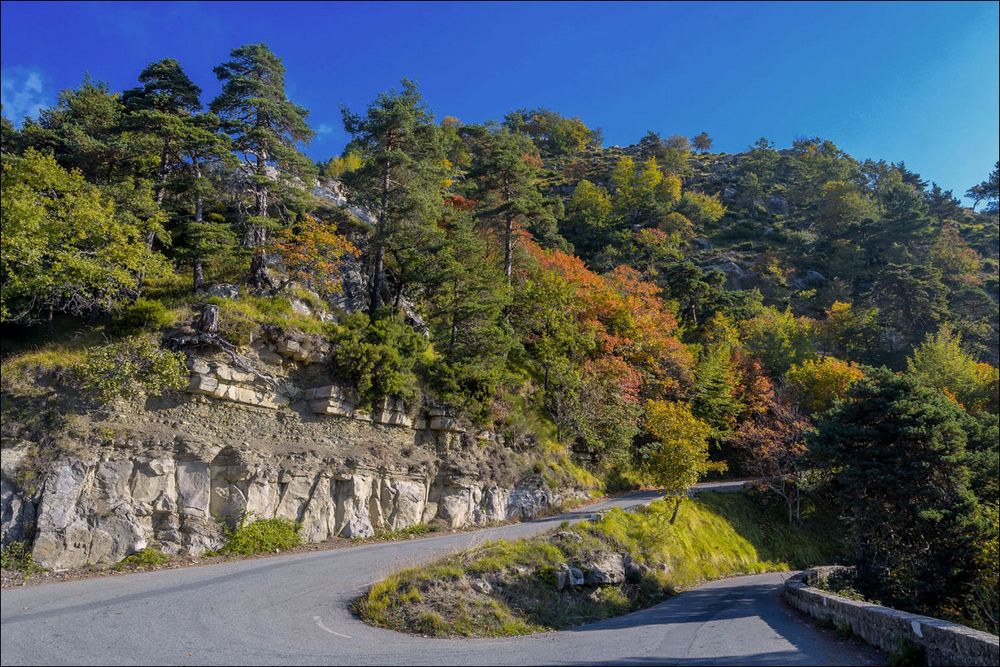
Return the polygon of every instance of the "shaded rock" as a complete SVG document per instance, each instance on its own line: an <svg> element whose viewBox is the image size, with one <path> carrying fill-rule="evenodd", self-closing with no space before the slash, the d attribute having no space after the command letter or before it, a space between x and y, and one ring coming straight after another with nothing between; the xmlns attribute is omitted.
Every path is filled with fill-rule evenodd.
<svg viewBox="0 0 1000 667"><path fill-rule="evenodd" d="M218 284L211 284L204 287L200 292L212 297L217 297L231 299L238 299L240 294L239 287L232 284L220 283Z"/></svg>
<svg viewBox="0 0 1000 667"><path fill-rule="evenodd" d="M488 594L492 593L493 589L492 585L488 581L481 579L473 579L469 582L472 589L480 593L488 595Z"/></svg>

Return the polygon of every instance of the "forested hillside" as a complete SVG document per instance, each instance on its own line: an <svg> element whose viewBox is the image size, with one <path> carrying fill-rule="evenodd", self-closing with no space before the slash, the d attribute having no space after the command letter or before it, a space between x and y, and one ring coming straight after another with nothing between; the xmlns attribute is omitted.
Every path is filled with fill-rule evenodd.
<svg viewBox="0 0 1000 667"><path fill-rule="evenodd" d="M917 610L949 615L997 631L998 170L968 190L973 208L898 163L855 159L823 138L800 139L784 149L762 138L737 155L716 153L706 132L690 139L650 132L629 147L603 147L599 130L546 109L518 109L489 124L468 124L428 107L408 80L362 109L344 109L343 121L351 140L342 154L316 164L300 151L313 135L308 111L287 98L282 61L262 43L239 47L214 70L223 92L210 102L172 58L147 65L134 88L120 92L89 78L19 128L2 120L2 304L5 398L24 391L23 377L34 369L64 369L59 381L108 401L143 388L153 394L185 386L184 367L161 346L161 336L197 322L207 305L218 307L220 335L234 351L271 328L302 331L331 341L330 375L354 386L364 404L390 397L444 404L514 441L564 449L612 490L646 483L681 493L709 473L758 476L796 524L806 495L837 506L866 594Z"/></svg>

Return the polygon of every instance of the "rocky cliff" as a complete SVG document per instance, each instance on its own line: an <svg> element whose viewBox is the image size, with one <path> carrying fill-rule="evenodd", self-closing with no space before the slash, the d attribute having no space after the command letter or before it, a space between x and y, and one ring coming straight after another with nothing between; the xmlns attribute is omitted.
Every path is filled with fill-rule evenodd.
<svg viewBox="0 0 1000 667"><path fill-rule="evenodd" d="M168 553L197 554L223 545L225 526L234 526L247 517L279 517L300 521L302 538L313 543L333 537L359 537L431 522L457 527L533 517L585 492L549 489L538 475L524 474L532 462L529 452L519 453L496 433L481 432L439 405L408 406L391 399L369 411L357 406L351 389L332 382L324 362L328 352L321 338L283 334L255 341L244 356L234 360L218 350L189 350L190 388L181 396L129 400L101 410L75 412L58 440L42 442L26 431L6 428L2 454L2 543L32 540L34 561L43 567L57 569L112 563L151 544Z"/></svg>

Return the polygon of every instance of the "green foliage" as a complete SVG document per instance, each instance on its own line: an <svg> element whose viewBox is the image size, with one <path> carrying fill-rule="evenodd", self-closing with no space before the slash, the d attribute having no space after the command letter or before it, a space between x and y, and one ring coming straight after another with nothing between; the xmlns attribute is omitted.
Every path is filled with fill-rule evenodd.
<svg viewBox="0 0 1000 667"><path fill-rule="evenodd" d="M391 263L400 280L399 290L412 281L417 281L435 269L433 248L441 237L435 223L441 216L444 198L442 190L451 173L444 152L443 136L413 82L404 79L401 91L381 94L361 116L343 108L344 127L353 136L348 148L361 156L362 166L344 176L352 201L375 213L378 221L370 237L370 253L374 260L374 269L369 292L369 317L374 316L382 305L386 266ZM387 255L387 248L400 249Z"/></svg>
<svg viewBox="0 0 1000 667"><path fill-rule="evenodd" d="M733 358L732 344L719 343L708 347L703 352L697 366L694 385L692 389L691 409L694 416L705 421L711 428L711 436L717 440L726 436L735 425L736 419L743 411L743 406L736 396L738 380L737 371Z"/></svg>
<svg viewBox="0 0 1000 667"><path fill-rule="evenodd" d="M411 400L417 395L417 377L415 370L428 346L425 339L399 318L382 312L376 319L372 320L362 313L351 314L330 334L333 347L332 360L335 367L357 390L362 406L370 408L375 400L392 396L399 396Z"/></svg>
<svg viewBox="0 0 1000 667"><path fill-rule="evenodd" d="M236 529L229 532L227 542L218 552L224 555L251 555L263 553L272 553L291 549L301 544L301 538L299 534L300 524L291 520L278 518L265 519L259 518L251 520L246 516Z"/></svg>
<svg viewBox="0 0 1000 667"><path fill-rule="evenodd" d="M343 155L331 159L323 166L323 175L329 178L338 179L342 178L344 175L355 171L361 167L363 161L361 155L355 151L347 151Z"/></svg>
<svg viewBox="0 0 1000 667"><path fill-rule="evenodd" d="M218 305L220 309L219 320L220 333L230 342L238 346L245 346L261 335L263 326L274 326L280 329L298 329L308 333L327 334L331 329L331 325L311 317L296 313L292 308L289 298L284 296L247 296L236 299L228 299L220 297L211 297L205 301L210 304Z"/></svg>
<svg viewBox="0 0 1000 667"><path fill-rule="evenodd" d="M504 125L513 131L525 134L543 151L548 155L557 156L570 155L600 144L601 138L599 130L591 130L578 118L567 118L547 109L540 108L532 110L522 109L510 112L504 117Z"/></svg>
<svg viewBox="0 0 1000 667"><path fill-rule="evenodd" d="M708 440L711 431L708 425L691 414L690 407L683 403L669 403L662 401L648 401L645 407L645 429L653 440L642 452L644 468L650 478L665 495L679 497L686 493L705 475L711 471L723 472L727 469L724 463L709 461Z"/></svg>
<svg viewBox="0 0 1000 667"><path fill-rule="evenodd" d="M162 257L147 248L146 233L156 230L155 220L141 221L128 214L98 188L86 182L82 173L64 170L53 158L28 149L23 156L4 157L0 203L2 235L0 318L4 321L33 321L54 310L80 315L111 310L136 292L142 275L163 269Z"/></svg>
<svg viewBox="0 0 1000 667"><path fill-rule="evenodd" d="M717 197L696 192L686 192L681 198L678 208L679 212L699 225L709 225L717 222L726 214L726 208Z"/></svg>
<svg viewBox="0 0 1000 667"><path fill-rule="evenodd" d="M16 541L11 543L0 552L0 569L4 570L21 572L26 579L33 574L35 574L45 570L34 563L31 547L31 544L25 541Z"/></svg>
<svg viewBox="0 0 1000 667"><path fill-rule="evenodd" d="M969 487L970 475L965 460L970 418L959 407L940 392L920 385L914 378L875 368L867 377L852 384L846 401L839 403L819 420L817 435L810 442L814 463L832 469L842 512L845 518L861 591L888 604L924 613L943 608L962 595L975 569L975 541L984 529L975 498Z"/></svg>
<svg viewBox="0 0 1000 667"><path fill-rule="evenodd" d="M120 571L128 569L143 569L154 568L164 565L170 561L170 557L155 547L146 547L124 558L116 564L115 569Z"/></svg>
<svg viewBox="0 0 1000 667"><path fill-rule="evenodd" d="M134 396L139 389L149 395L158 395L171 390L179 390L187 386L188 374L183 354L162 349L153 335L137 335L88 350L84 362L71 370L71 382L86 395L102 402Z"/></svg>
<svg viewBox="0 0 1000 667"><path fill-rule="evenodd" d="M741 333L746 350L760 360L765 370L774 377L780 377L794 364L813 358L815 354L815 323L807 318L795 316L789 308L783 311L769 307L760 314L740 324Z"/></svg>
<svg viewBox="0 0 1000 667"><path fill-rule="evenodd" d="M407 539L411 539L440 531L441 527L436 524L417 524L405 528L393 530L377 532L374 539L380 541L394 541Z"/></svg>
<svg viewBox="0 0 1000 667"><path fill-rule="evenodd" d="M816 360L806 360L801 365L793 364L785 375L787 392L802 409L809 413L821 413L832 407L835 401L844 397L852 383L863 377L863 372L857 366L846 363L833 357L826 356Z"/></svg>
<svg viewBox="0 0 1000 667"><path fill-rule="evenodd" d="M962 349L961 338L946 326L933 335L928 336L907 361L907 372L923 385L946 392L972 412L981 412L997 401L991 399L991 391L995 391L997 370L977 361Z"/></svg>
<svg viewBox="0 0 1000 667"><path fill-rule="evenodd" d="M117 332L128 335L143 331L157 331L173 323L173 316L161 302L145 298L140 298L132 303L120 306L114 314L112 329Z"/></svg>
<svg viewBox="0 0 1000 667"><path fill-rule="evenodd" d="M436 345L435 350L440 357L430 370L430 383L444 402L464 408L476 419L486 419L492 401L504 379L507 355L513 343L510 328L504 320L503 313L510 306L511 292L498 265L486 256L486 248L481 236L476 233L472 216L455 210L444 218L444 243L437 260L440 279L427 293L428 319Z"/></svg>
<svg viewBox="0 0 1000 667"><path fill-rule="evenodd" d="M553 212L538 187L539 160L534 146L526 136L503 128L484 135L469 175L476 179L476 197L480 204L477 214L482 221L495 229L502 240L504 251L504 275L510 278L512 269L514 236L521 229L537 230L554 228L555 222ZM553 237L549 241L559 244Z"/></svg>

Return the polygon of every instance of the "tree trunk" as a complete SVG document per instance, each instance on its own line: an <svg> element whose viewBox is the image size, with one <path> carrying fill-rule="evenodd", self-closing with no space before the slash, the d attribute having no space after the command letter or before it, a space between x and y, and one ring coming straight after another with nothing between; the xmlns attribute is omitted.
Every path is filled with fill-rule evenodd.
<svg viewBox="0 0 1000 667"><path fill-rule="evenodd" d="M376 248L369 299L369 317L373 318L381 304L381 291L384 278L385 232L388 225L388 219L389 168L384 167L382 177L382 187L379 216L377 221L374 241ZM392 146L391 137L386 148L387 152Z"/></svg>
<svg viewBox="0 0 1000 667"><path fill-rule="evenodd" d="M676 501L670 521L670 524L673 525L677 517L683 498L679 496Z"/></svg>
<svg viewBox="0 0 1000 667"><path fill-rule="evenodd" d="M167 169L167 162L169 147L169 142L165 140L161 152L160 162L158 172L157 182L156 201L157 205L161 205L165 196Z"/></svg>
<svg viewBox="0 0 1000 667"><path fill-rule="evenodd" d="M203 222L203 199L201 191L201 184L202 174L200 164L195 158L193 162L195 170L196 185L195 202L195 222Z"/></svg>
<svg viewBox="0 0 1000 667"><path fill-rule="evenodd" d="M259 249L254 255L251 262L250 273L248 281L251 286L257 289L275 289L275 285L267 270L264 251Z"/></svg>
<svg viewBox="0 0 1000 667"><path fill-rule="evenodd" d="M199 292L204 286L204 276L202 259L200 258L195 258L193 266L193 289L195 293Z"/></svg>
<svg viewBox="0 0 1000 667"><path fill-rule="evenodd" d="M375 314L381 305L381 294L384 270L384 261L385 249L383 244L379 243L375 255L373 272L369 296L369 317L374 318Z"/></svg>
<svg viewBox="0 0 1000 667"><path fill-rule="evenodd" d="M504 271L507 282L511 284L512 270L513 236L513 216L508 212L505 219L505 244Z"/></svg>
<svg viewBox="0 0 1000 667"><path fill-rule="evenodd" d="M218 305L206 305L200 317L198 328L200 332L207 333L217 333L219 328L219 319L220 309Z"/></svg>

